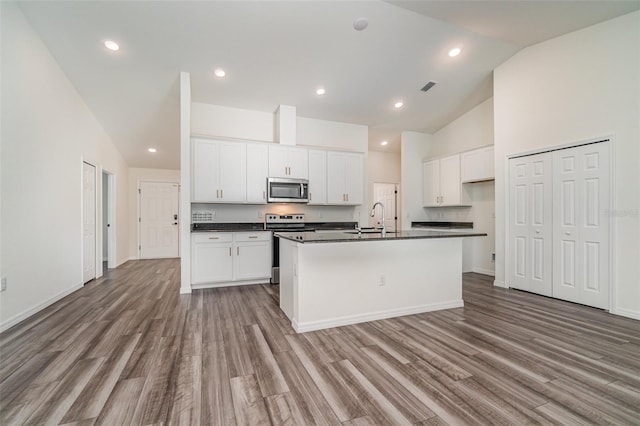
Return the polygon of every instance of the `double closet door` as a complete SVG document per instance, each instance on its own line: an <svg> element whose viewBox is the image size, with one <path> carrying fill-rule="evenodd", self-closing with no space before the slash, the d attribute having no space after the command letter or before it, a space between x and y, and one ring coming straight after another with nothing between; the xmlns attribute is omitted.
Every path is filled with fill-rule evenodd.
<svg viewBox="0 0 640 426"><path fill-rule="evenodd" d="M508 286L604 309L609 308L609 272L610 268L609 243L609 178L609 141L509 159L509 252L511 257L508 273Z"/></svg>

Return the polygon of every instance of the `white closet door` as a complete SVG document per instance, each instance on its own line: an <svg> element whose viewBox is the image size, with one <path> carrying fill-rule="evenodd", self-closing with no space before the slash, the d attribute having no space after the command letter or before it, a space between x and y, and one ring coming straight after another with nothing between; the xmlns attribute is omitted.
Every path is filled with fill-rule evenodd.
<svg viewBox="0 0 640 426"><path fill-rule="evenodd" d="M552 292L552 179L552 160L550 152L535 155L510 159L509 164L510 181L509 232L510 237L509 252L512 259L509 263L509 286L516 288L550 296Z"/></svg>
<svg viewBox="0 0 640 426"><path fill-rule="evenodd" d="M605 212L609 207L609 142L604 142L554 152L553 158L554 178L554 261L553 293L554 297L604 309L609 309L609 220Z"/></svg>

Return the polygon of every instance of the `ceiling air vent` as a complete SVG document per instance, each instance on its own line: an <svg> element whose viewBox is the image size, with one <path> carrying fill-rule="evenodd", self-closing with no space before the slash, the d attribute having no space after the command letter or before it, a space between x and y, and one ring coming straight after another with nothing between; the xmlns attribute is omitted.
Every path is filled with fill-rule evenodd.
<svg viewBox="0 0 640 426"><path fill-rule="evenodd" d="M421 88L421 91L426 92L431 89L431 88L437 84L437 83L433 81L429 81L425 86Z"/></svg>

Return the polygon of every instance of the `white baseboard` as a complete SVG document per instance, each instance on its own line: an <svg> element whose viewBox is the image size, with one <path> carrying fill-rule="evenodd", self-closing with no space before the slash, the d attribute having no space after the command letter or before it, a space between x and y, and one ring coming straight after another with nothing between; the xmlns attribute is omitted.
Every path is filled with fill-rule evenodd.
<svg viewBox="0 0 640 426"><path fill-rule="evenodd" d="M473 272L481 274L495 277L495 272L496 271L487 269L475 267L473 268Z"/></svg>
<svg viewBox="0 0 640 426"><path fill-rule="evenodd" d="M325 320L313 321L299 323L293 319L292 326L297 333L312 331L366 322L402 316L422 313L440 310L457 308L465 306L463 300L452 301L423 305L406 308L382 311L370 313L353 315Z"/></svg>
<svg viewBox="0 0 640 426"><path fill-rule="evenodd" d="M633 319L638 320L640 320L640 312L633 310L622 308L615 308L610 312L613 314Z"/></svg>
<svg viewBox="0 0 640 426"><path fill-rule="evenodd" d="M191 294L192 292L192 288L190 287L180 287L180 294Z"/></svg>
<svg viewBox="0 0 640 426"><path fill-rule="evenodd" d="M261 279L253 280L235 281L212 283L195 284L191 284L190 289L201 289L214 288L227 287L248 285L261 284L267 284L270 282L270 278L265 278Z"/></svg>
<svg viewBox="0 0 640 426"><path fill-rule="evenodd" d="M80 289L84 286L80 284L72 287L61 292L38 304L33 307L26 310L8 319L0 324L0 333L10 328L31 316L56 302L79 289Z"/></svg>
<svg viewBox="0 0 640 426"><path fill-rule="evenodd" d="M505 288L509 288L505 282L503 281L494 280L494 281L493 285L499 287Z"/></svg>

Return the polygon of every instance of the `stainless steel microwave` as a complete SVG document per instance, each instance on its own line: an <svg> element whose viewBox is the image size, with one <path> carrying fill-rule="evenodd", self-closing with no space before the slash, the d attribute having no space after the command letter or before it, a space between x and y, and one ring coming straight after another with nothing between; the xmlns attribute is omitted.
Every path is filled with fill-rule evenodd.
<svg viewBox="0 0 640 426"><path fill-rule="evenodd" d="M308 203L308 180L304 179L276 178L267 178L267 201L270 203Z"/></svg>

